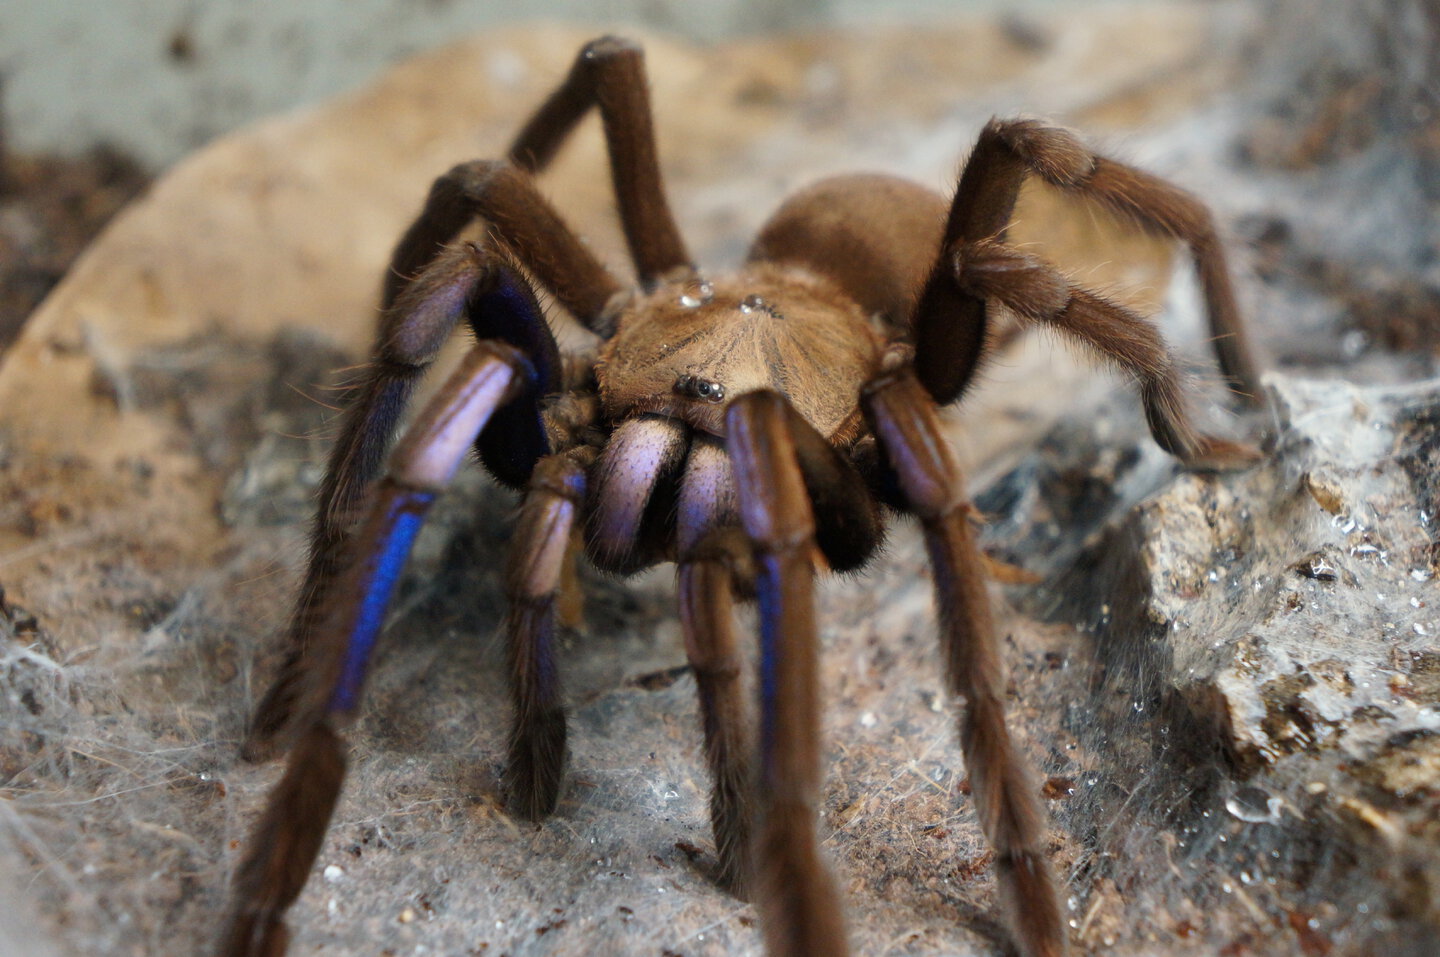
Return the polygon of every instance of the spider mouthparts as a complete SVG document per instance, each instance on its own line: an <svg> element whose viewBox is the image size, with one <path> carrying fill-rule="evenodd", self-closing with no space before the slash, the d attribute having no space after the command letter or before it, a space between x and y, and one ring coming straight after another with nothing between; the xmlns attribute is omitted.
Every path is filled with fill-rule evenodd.
<svg viewBox="0 0 1440 957"><path fill-rule="evenodd" d="M677 379L673 388L676 393L688 397L717 403L723 401L726 393L725 387L720 383L685 374L681 374Z"/></svg>

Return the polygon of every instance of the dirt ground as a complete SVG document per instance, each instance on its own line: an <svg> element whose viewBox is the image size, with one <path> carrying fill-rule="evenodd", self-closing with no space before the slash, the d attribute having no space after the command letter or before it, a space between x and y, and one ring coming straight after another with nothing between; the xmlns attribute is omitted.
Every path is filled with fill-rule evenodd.
<svg viewBox="0 0 1440 957"><path fill-rule="evenodd" d="M4 136L0 131L0 351L9 345L19 333L23 322L63 276L78 255L121 208L138 196L150 179L133 161L105 148L79 158L5 153Z"/></svg>

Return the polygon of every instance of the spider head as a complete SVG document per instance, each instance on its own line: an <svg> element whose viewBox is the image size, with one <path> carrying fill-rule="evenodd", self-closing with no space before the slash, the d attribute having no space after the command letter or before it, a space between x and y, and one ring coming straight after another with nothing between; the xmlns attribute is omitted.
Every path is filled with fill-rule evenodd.
<svg viewBox="0 0 1440 957"><path fill-rule="evenodd" d="M602 401L612 422L634 414L659 414L681 419L700 431L723 437L725 404L738 395L762 389L783 392L821 433L839 439L860 428L857 404L860 385L878 369L880 343L859 307L823 281L808 274L769 265L753 265L738 273L712 282L691 275L635 298L618 318L615 333L604 345L596 371Z"/></svg>

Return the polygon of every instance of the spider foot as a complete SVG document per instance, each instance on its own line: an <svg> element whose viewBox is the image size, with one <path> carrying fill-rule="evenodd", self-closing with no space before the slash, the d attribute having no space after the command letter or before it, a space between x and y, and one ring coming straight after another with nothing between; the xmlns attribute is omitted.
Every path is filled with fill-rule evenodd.
<svg viewBox="0 0 1440 957"><path fill-rule="evenodd" d="M815 811L808 803L776 801L769 808L756 851L762 869L757 880L757 907L760 911L769 952L779 954L848 954L846 930L834 883L811 836Z"/></svg>
<svg viewBox="0 0 1440 957"><path fill-rule="evenodd" d="M1211 436L1199 436L1195 449L1184 457L1185 465L1192 470L1222 472L1243 470L1256 464L1264 458L1264 453L1256 447L1248 444Z"/></svg>
<svg viewBox="0 0 1440 957"><path fill-rule="evenodd" d="M1059 902L1050 868L1044 857L1032 850L1017 849L997 857L996 867L1011 919L1012 928L1019 951L1025 957L1064 957L1066 937Z"/></svg>
<svg viewBox="0 0 1440 957"><path fill-rule="evenodd" d="M517 724L510 743L507 777L509 808L516 814L528 820L538 821L553 813L558 803L566 756L567 727L565 713L560 709L551 709L531 714Z"/></svg>
<svg viewBox="0 0 1440 957"><path fill-rule="evenodd" d="M288 949L289 939L288 929L282 920L276 915L247 914L235 918L219 953L223 957L283 957Z"/></svg>
<svg viewBox="0 0 1440 957"><path fill-rule="evenodd" d="M728 787L722 782L717 782L711 798L711 816L718 863L715 882L741 900L753 901L753 874L752 870L749 784L737 782L738 787Z"/></svg>
<svg viewBox="0 0 1440 957"><path fill-rule="evenodd" d="M281 917L300 894L317 857L337 800L345 769L342 742L328 723L322 722L309 728L296 742L285 771L245 851L233 884L231 913L220 942L219 957L279 957L285 953L290 937Z"/></svg>

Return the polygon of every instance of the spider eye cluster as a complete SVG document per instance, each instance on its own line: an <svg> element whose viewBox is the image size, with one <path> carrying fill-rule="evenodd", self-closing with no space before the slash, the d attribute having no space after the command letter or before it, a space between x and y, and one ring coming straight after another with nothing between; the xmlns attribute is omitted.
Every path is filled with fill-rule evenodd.
<svg viewBox="0 0 1440 957"><path fill-rule="evenodd" d="M674 386L674 391L679 394L691 398L717 403L724 400L726 392L725 388L721 383L682 373L677 379Z"/></svg>

